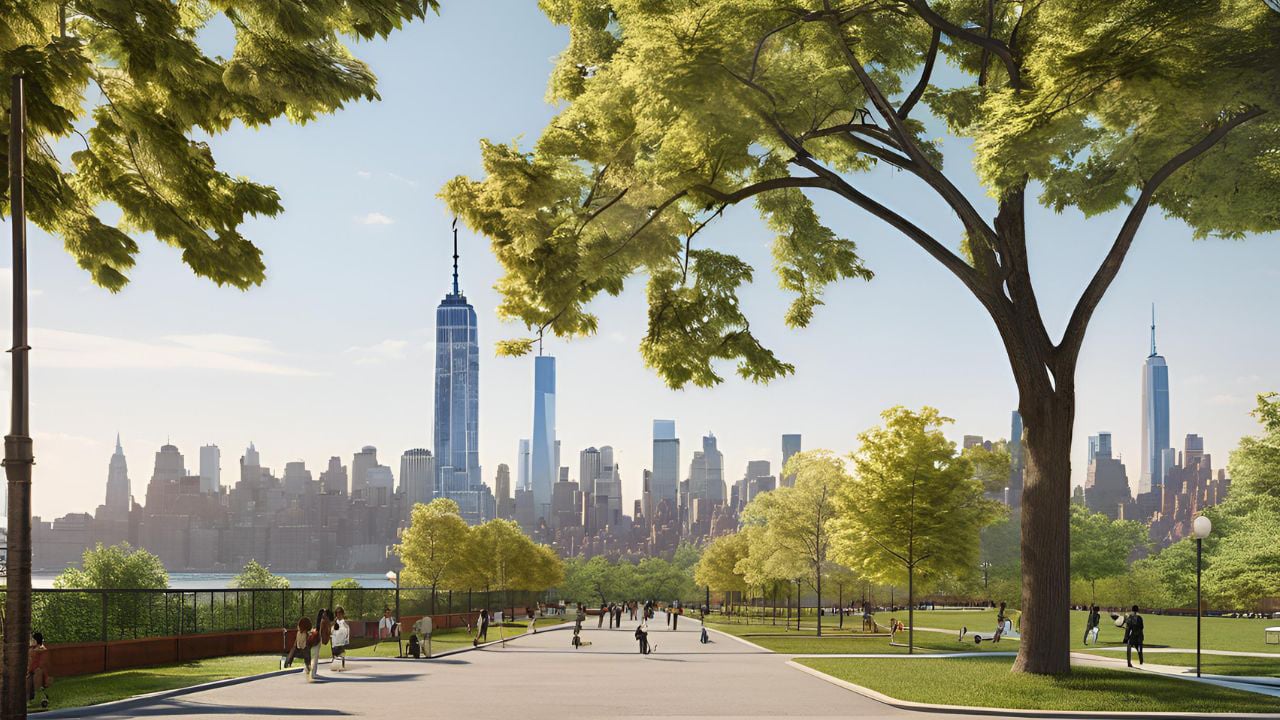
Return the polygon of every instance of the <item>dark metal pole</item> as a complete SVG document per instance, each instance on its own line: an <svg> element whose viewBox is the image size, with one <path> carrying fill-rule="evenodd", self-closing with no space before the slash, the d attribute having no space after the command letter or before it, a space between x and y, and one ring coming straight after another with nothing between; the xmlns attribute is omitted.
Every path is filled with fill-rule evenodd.
<svg viewBox="0 0 1280 720"><path fill-rule="evenodd" d="M401 607L400 600L400 575L397 571L396 576L395 605L396 603L396 626L395 626L398 643L399 651L398 657L404 658L402 631Z"/></svg>
<svg viewBox="0 0 1280 720"><path fill-rule="evenodd" d="M1201 677L1201 618L1202 612L1201 587L1202 538L1196 538L1196 553L1197 561L1196 565L1197 573L1196 597L1197 603L1197 622L1196 627L1197 631L1196 654L1196 673L1197 677Z"/></svg>
<svg viewBox="0 0 1280 720"><path fill-rule="evenodd" d="M27 270L25 220L25 172L26 118L24 78L15 74L11 87L9 147L9 191L12 232L12 368L11 431L4 439L5 455L3 462L8 482L7 576L3 677L6 690L0 703L0 719L17 720L27 717L25 684L28 658L28 641L31 631L31 482L34 459L29 422L27 311Z"/></svg>

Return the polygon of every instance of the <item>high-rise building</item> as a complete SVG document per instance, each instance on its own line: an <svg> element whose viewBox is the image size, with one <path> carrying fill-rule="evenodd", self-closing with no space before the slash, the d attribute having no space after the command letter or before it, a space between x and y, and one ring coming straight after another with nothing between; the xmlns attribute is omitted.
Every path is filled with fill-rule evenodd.
<svg viewBox="0 0 1280 720"><path fill-rule="evenodd" d="M786 463L796 453L801 452L802 446L800 434L784 434L782 437L782 462L781 469L785 469ZM781 482L782 486L787 487L793 486L795 481L795 474L789 474L781 477Z"/></svg>
<svg viewBox="0 0 1280 720"><path fill-rule="evenodd" d="M494 483L494 487L496 511L496 517L500 519L513 519L514 513L514 499L512 493L509 465L501 462L497 467Z"/></svg>
<svg viewBox="0 0 1280 720"><path fill-rule="evenodd" d="M1010 476L1005 495L1005 503L1011 507L1020 507L1024 482L1025 464L1025 456L1022 441L1024 429L1021 414L1016 410L1011 412L1011 428L1009 442L1009 450L1011 457Z"/></svg>
<svg viewBox="0 0 1280 720"><path fill-rule="evenodd" d="M433 498L436 473L435 461L430 451L423 448L413 448L402 453L400 468L400 492L406 498L406 512L410 511L416 503L429 503Z"/></svg>
<svg viewBox="0 0 1280 720"><path fill-rule="evenodd" d="M214 444L201 446L199 453L200 491L204 493L216 494L221 491L220 470L220 448Z"/></svg>
<svg viewBox="0 0 1280 720"><path fill-rule="evenodd" d="M366 504L371 507L386 507L390 506L394 490L394 476L390 467L383 465L375 465L366 471L366 479L365 496Z"/></svg>
<svg viewBox="0 0 1280 720"><path fill-rule="evenodd" d="M303 461L286 462L282 480L285 494L294 497L302 496L307 490L313 479L311 472L307 470Z"/></svg>
<svg viewBox="0 0 1280 720"><path fill-rule="evenodd" d="M332 456L329 460L327 469L320 474L321 491L326 494L333 495L348 495L348 479L347 468L341 464L340 456Z"/></svg>
<svg viewBox="0 0 1280 720"><path fill-rule="evenodd" d="M680 441L676 436L674 420L653 420L652 476L650 487L654 507L663 499L671 500L673 508L677 505L680 467Z"/></svg>
<svg viewBox="0 0 1280 720"><path fill-rule="evenodd" d="M367 445L358 452L354 454L351 466L351 498L356 499L366 499L366 490L368 483L368 471L378 464L375 446Z"/></svg>
<svg viewBox="0 0 1280 720"><path fill-rule="evenodd" d="M1155 313L1153 304L1152 311L1151 340L1150 354L1144 363L1143 374L1142 413L1142 447L1141 470L1138 484L1139 492L1148 492L1163 482L1161 472L1163 464L1162 459L1164 450L1170 447L1170 407L1168 367L1164 357L1156 352Z"/></svg>
<svg viewBox="0 0 1280 720"><path fill-rule="evenodd" d="M744 506L753 499L763 489L771 489L771 463L766 460L753 460L748 462L743 478L739 483L739 500L740 506Z"/></svg>
<svg viewBox="0 0 1280 720"><path fill-rule="evenodd" d="M110 460L106 488L105 508L112 517L118 519L128 514L131 506L131 491L126 459L123 452L119 434L117 434L115 451Z"/></svg>
<svg viewBox="0 0 1280 720"><path fill-rule="evenodd" d="M455 221L453 233L454 246L452 290L437 307L436 322L434 457L437 464L437 495L459 499L456 494L470 491L483 485L480 473L478 440L479 388L479 354L476 312L459 289L458 266L457 230Z"/></svg>
<svg viewBox="0 0 1280 720"><path fill-rule="evenodd" d="M718 449L715 436L710 433L703 437L702 450L695 452L690 468L689 481L690 508L696 502L701 502L702 510L696 514L708 516L695 518L701 520L708 519L711 508L719 504L723 504L726 499L726 490L723 478L723 455Z"/></svg>
<svg viewBox="0 0 1280 720"><path fill-rule="evenodd" d="M533 427L532 434L530 479L536 515L551 524L551 511L552 491L558 471L558 457L556 437L556 378L554 357L540 355L535 358Z"/></svg>
<svg viewBox="0 0 1280 720"><path fill-rule="evenodd" d="M1088 440L1089 446L1086 466L1091 465L1097 456L1111 457L1112 451L1111 432L1102 431L1095 435L1089 436Z"/></svg>
<svg viewBox="0 0 1280 720"><path fill-rule="evenodd" d="M516 489L520 490L531 491L530 482L531 456L531 439L520 439L518 444Z"/></svg>
<svg viewBox="0 0 1280 720"><path fill-rule="evenodd" d="M176 446L166 443L155 455L155 463L151 482L175 482L186 475L184 458Z"/></svg>
<svg viewBox="0 0 1280 720"><path fill-rule="evenodd" d="M1084 489L1085 504L1093 512L1102 512L1113 520L1122 518L1127 511L1126 507L1132 502L1132 498L1124 464L1109 455L1098 454L1090 465Z"/></svg>

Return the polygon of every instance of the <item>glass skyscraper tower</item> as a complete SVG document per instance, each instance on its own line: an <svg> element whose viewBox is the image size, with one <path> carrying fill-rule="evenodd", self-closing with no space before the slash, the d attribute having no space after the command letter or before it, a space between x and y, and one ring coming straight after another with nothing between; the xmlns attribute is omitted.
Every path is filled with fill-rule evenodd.
<svg viewBox="0 0 1280 720"><path fill-rule="evenodd" d="M1169 384L1168 369L1165 359L1157 353L1155 334L1155 311L1152 307L1151 344L1150 354L1146 360L1143 371L1142 446L1141 472L1138 485L1141 494L1163 485L1162 458L1165 450L1170 447L1170 433Z"/></svg>
<svg viewBox="0 0 1280 720"><path fill-rule="evenodd" d="M436 309L436 330L434 452L436 464L435 496L455 499L459 504L464 516L480 512L478 491L482 485L478 448L478 380L479 358L477 331L477 314L460 291L458 277L457 231L455 223L452 292L446 295Z"/></svg>
<svg viewBox="0 0 1280 720"><path fill-rule="evenodd" d="M534 395L534 411L530 466L530 481L536 516L545 519L550 526L552 518L550 510L552 497L552 486L558 475L558 460L556 448L556 366L554 357L538 355L535 360Z"/></svg>

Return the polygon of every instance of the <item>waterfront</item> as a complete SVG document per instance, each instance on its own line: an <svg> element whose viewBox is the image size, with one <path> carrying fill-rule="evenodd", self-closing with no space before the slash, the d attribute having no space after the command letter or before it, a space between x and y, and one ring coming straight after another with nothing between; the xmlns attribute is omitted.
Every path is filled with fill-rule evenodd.
<svg viewBox="0 0 1280 720"><path fill-rule="evenodd" d="M392 586L383 575L374 573L297 573L283 572L278 574L288 579L292 588L329 588L335 581L346 578L353 578L364 588L387 588ZM200 573L178 572L169 574L169 587L173 589L208 590L229 588L236 574L232 573ZM50 572L37 572L32 574L33 588L40 589L52 588L58 573Z"/></svg>

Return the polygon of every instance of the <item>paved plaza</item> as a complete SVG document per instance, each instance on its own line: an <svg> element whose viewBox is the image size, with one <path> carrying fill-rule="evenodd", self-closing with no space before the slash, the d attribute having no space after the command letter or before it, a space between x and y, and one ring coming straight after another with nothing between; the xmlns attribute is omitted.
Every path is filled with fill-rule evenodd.
<svg viewBox="0 0 1280 720"><path fill-rule="evenodd" d="M506 647L493 646L430 661L351 659L346 672L336 673L324 662L318 682L308 683L301 674L289 674L202 691L109 712L87 707L83 716L110 719L172 717L225 720L228 716L271 717L453 718L515 720L621 718L735 718L739 717L864 718L962 718L956 714L934 715L895 709L787 666L787 656L765 652L721 633L712 633L709 645L699 643L700 624L685 617L678 632L667 631L661 614L649 627L656 654L639 655L632 622L617 630L584 628L585 647L574 650L568 629L548 630L510 642Z"/></svg>

